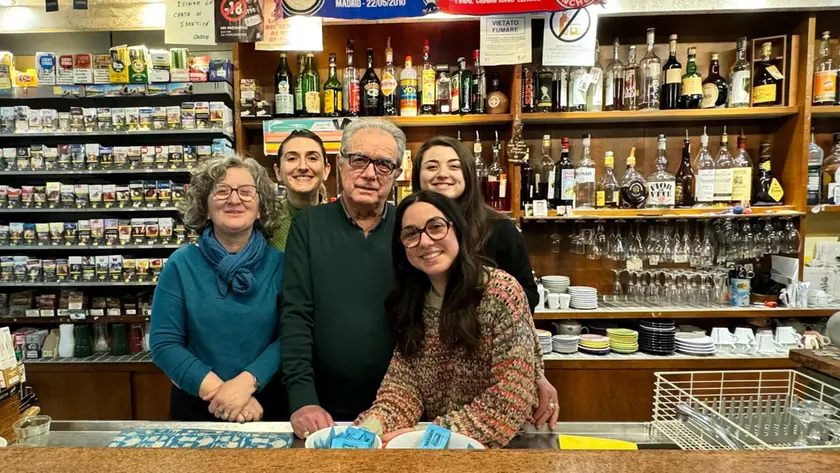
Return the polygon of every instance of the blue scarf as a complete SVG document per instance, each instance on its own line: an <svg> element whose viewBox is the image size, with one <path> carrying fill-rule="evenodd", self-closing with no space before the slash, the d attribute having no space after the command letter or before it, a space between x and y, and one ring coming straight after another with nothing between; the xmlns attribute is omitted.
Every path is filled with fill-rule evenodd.
<svg viewBox="0 0 840 473"><path fill-rule="evenodd" d="M256 283L253 271L263 258L267 244L265 239L261 232L254 230L248 243L239 253L231 254L225 248L215 237L212 226L205 228L200 237L198 247L203 256L216 271L219 291L222 298L226 297L229 288L237 295L245 296L251 293Z"/></svg>

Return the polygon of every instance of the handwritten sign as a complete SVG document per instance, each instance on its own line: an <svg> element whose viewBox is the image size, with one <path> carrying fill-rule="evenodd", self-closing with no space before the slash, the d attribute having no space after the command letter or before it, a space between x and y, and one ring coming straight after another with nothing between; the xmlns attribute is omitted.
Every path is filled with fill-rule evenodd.
<svg viewBox="0 0 840 473"><path fill-rule="evenodd" d="M274 7L273 2L266 2L264 13L265 26L263 35L264 40L255 42L255 49L267 51L273 50L280 51L323 51L323 38L322 17L297 16L283 19L277 19L274 14Z"/></svg>
<svg viewBox="0 0 840 473"><path fill-rule="evenodd" d="M181 44L214 45L215 41L214 0L166 0L165 43L170 44Z"/></svg>

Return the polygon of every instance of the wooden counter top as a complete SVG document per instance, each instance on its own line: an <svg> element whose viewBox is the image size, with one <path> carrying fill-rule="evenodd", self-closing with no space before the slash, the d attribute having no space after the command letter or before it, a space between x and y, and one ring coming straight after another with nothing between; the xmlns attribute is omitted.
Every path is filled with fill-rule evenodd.
<svg viewBox="0 0 840 473"><path fill-rule="evenodd" d="M801 349L791 350L789 356L791 361L800 364L805 367L832 377L840 379L840 350L834 347L827 347L819 350Z"/></svg>
<svg viewBox="0 0 840 473"><path fill-rule="evenodd" d="M631 452L595 452L508 450L482 452L392 451L238 450L110 449L56 449L8 448L0 450L0 464L10 466L17 473L51 473L91 471L113 473L205 473L209 471L238 472L330 473L347 472L382 473L486 473L490 472L513 473L527 472L602 473L707 473L711 471L736 471L740 473L760 473L790 471L801 473L823 473L840 471L840 452L700 452L661 450L646 450Z"/></svg>

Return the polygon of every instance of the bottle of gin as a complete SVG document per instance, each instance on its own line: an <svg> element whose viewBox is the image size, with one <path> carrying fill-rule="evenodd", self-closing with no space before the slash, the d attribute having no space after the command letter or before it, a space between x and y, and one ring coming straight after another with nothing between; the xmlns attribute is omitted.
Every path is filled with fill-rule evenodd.
<svg viewBox="0 0 840 473"><path fill-rule="evenodd" d="M596 40L594 59L594 64L589 71L589 86L586 95L586 110L592 112L599 112L603 110L603 77L604 75L600 60L600 47L598 41Z"/></svg>
<svg viewBox="0 0 840 473"><path fill-rule="evenodd" d="M715 162L710 153L708 147L709 139L704 126L704 132L701 136L701 147L695 161L696 178L695 197L695 206L702 207L713 205L715 192Z"/></svg>
<svg viewBox="0 0 840 473"><path fill-rule="evenodd" d="M646 201L646 186L645 179L635 169L636 160L635 155L635 147L633 147L626 161L627 167L621 183L621 189L620 191L622 208L642 208Z"/></svg>
<svg viewBox="0 0 840 473"><path fill-rule="evenodd" d="M732 201L733 177L733 160L728 148L728 137L725 126L721 140L719 153L715 165L714 201L716 205L725 206L729 205Z"/></svg>
<svg viewBox="0 0 840 473"><path fill-rule="evenodd" d="M624 87L624 65L619 58L620 43L618 38L615 38L613 45L613 59L606 69L604 80L604 109L608 111L623 109Z"/></svg>
<svg viewBox="0 0 840 473"><path fill-rule="evenodd" d="M675 204L675 191L676 183L675 176L666 171L668 163L666 155L666 139L664 134L660 134L658 141L658 155L655 163L656 169L647 179L647 198L645 206L651 208L673 208Z"/></svg>
<svg viewBox="0 0 840 473"><path fill-rule="evenodd" d="M575 170L575 196L575 206L578 208L594 208L596 203L595 163L591 158L591 139L589 135L584 135L583 140L583 154L578 166Z"/></svg>
<svg viewBox="0 0 840 473"><path fill-rule="evenodd" d="M655 29L650 27L647 31L647 53L641 61L639 67L641 74L638 85L639 91L639 108L645 110L655 110L660 108L660 88L661 62L659 57L655 54L654 49Z"/></svg>

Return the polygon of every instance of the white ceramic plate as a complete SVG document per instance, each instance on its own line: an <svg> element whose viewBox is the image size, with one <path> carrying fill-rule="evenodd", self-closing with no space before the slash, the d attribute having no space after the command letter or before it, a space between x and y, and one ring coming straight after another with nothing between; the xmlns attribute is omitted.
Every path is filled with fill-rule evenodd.
<svg viewBox="0 0 840 473"><path fill-rule="evenodd" d="M421 441L425 433L425 430L418 430L397 436L386 445L384 449L418 449ZM475 449L485 449L484 445L473 439L458 433L452 432L447 446L447 450L463 450L468 449L468 445Z"/></svg>
<svg viewBox="0 0 840 473"><path fill-rule="evenodd" d="M305 448L315 448L316 442L325 441L329 436L330 429L334 427L328 427L318 431L308 437L305 442ZM380 437L376 435L372 449L382 449L382 442ZM343 432L347 429L347 426L334 426L336 436L337 435Z"/></svg>

